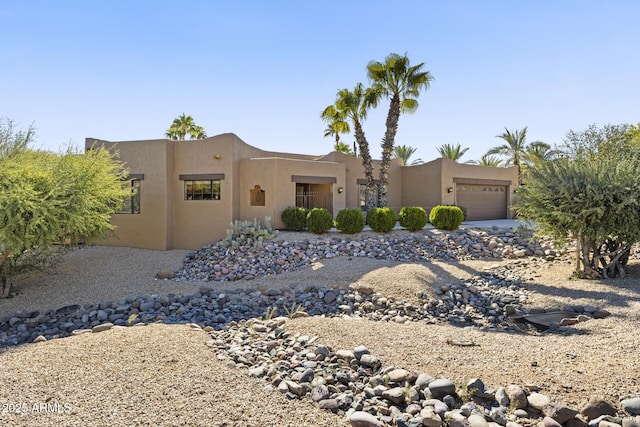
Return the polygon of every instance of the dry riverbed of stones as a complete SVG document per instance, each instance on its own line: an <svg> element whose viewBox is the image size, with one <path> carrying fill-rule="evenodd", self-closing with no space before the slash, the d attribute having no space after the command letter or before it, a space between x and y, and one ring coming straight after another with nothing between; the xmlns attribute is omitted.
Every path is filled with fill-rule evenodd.
<svg viewBox="0 0 640 427"><path fill-rule="evenodd" d="M545 427L640 427L640 398L625 399L621 403L622 412L605 400L593 399L581 409L553 403L535 384L509 385L492 390L486 387L481 378L470 379L466 384L455 384L447 378L432 378L428 373L418 373L398 367L387 366L364 346L335 350L319 342L317 337L288 333L286 329L287 318L280 317L267 320L255 319L230 324L226 330L210 331L212 339L206 344L215 350L219 359L227 361L230 367L247 369L248 375L265 381L264 389L276 393L282 393L291 399L312 399L323 409L347 417L353 427L401 426L414 427L422 426L477 427L502 426L511 427L541 425ZM458 345L473 345L461 341Z"/></svg>
<svg viewBox="0 0 640 427"><path fill-rule="evenodd" d="M318 342L318 337L291 335L285 330L286 318L276 316L346 316L386 322L442 322L514 333L528 327L513 322L513 318L527 313L523 306L529 295L520 275L528 269L517 264L512 267L500 267L457 283L438 286L431 292L418 292L418 302L397 301L362 285L336 286L313 286L297 283L283 289L246 287L220 292L211 284L203 284L195 295L144 296L80 306L70 306L44 311L13 313L0 318L0 346L37 342L82 333L99 332L117 326L141 325L155 322L188 323L212 334L209 344L219 357L233 366L246 368L250 376L266 380L265 389L282 393L292 399L312 398L322 408L348 418L353 426L461 426L481 427L496 425L512 427L533 425L577 427L640 427L640 398L623 400L619 409L607 402L595 400L579 410L552 403L533 384L488 390L479 378L457 385L448 380L389 366L362 347L336 351ZM433 260L512 258L544 264L564 255L548 242L535 241L512 230L466 230L449 233L430 232L387 235L338 236L268 241L262 249L245 246L226 248L218 244L209 245L189 255L178 272L163 272L163 277L175 277L175 281L237 281L309 267L318 260L340 256L377 258L402 262L429 262ZM561 309L575 314L574 321L581 321L606 316L608 312L592 306L570 306ZM530 328L531 333L566 333L570 328L558 323L543 332ZM466 342L454 342L453 345L473 345Z"/></svg>

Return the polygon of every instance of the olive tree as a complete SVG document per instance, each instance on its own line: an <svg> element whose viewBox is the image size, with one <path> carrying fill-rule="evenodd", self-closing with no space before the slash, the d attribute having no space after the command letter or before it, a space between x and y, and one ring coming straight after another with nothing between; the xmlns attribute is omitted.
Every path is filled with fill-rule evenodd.
<svg viewBox="0 0 640 427"><path fill-rule="evenodd" d="M540 167L531 170L520 188L516 210L521 218L538 224L542 233L550 234L561 242L569 236L576 237L576 274L580 277L624 277L631 246L640 240L640 183L637 179L640 172L640 151L631 144L631 138L627 137L627 129L624 125L613 131L611 125L599 130L592 127L583 132L571 132L567 135L564 154L559 158L546 162Z"/></svg>
<svg viewBox="0 0 640 427"><path fill-rule="evenodd" d="M10 293L13 277L17 274L51 267L59 258L48 256L54 252L56 244L69 240L74 241L81 238L86 241L106 237L113 228L110 222L111 215L117 211L128 192L122 185L122 180L127 172L116 158L117 154L102 148L93 149L81 154L70 149L61 154L27 149L24 136L32 138L33 132L21 133L8 128L3 123L0 144L0 297L7 297Z"/></svg>

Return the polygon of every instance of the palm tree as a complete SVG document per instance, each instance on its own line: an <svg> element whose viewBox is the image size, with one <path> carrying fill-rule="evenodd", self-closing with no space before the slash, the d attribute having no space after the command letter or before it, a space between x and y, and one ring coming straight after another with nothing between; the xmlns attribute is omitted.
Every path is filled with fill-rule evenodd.
<svg viewBox="0 0 640 427"><path fill-rule="evenodd" d="M334 145L334 149L336 152L340 152L349 155L355 156L356 154L349 145L343 142L338 142Z"/></svg>
<svg viewBox="0 0 640 427"><path fill-rule="evenodd" d="M546 162L552 160L560 153L556 150L552 149L550 145L546 143L540 141L536 141L528 145L524 154L522 158L523 164L529 167L539 167Z"/></svg>
<svg viewBox="0 0 640 427"><path fill-rule="evenodd" d="M453 144L444 144L436 149L440 152L441 157L450 159L456 162L458 162L460 159L469 149L468 147L463 149L459 143L454 146Z"/></svg>
<svg viewBox="0 0 640 427"><path fill-rule="evenodd" d="M510 132L506 127L504 134L495 136L504 140L506 144L492 148L487 152L487 155L498 155L506 157L505 164L508 165L515 165L520 168L522 158L526 151L526 137L527 127L525 126L521 131Z"/></svg>
<svg viewBox="0 0 640 427"><path fill-rule="evenodd" d="M202 126L196 125L194 119L190 116L186 116L183 112L178 118L174 119L170 127L165 134L166 137L173 140L185 140L187 135L189 135L191 139L203 139L207 137L206 132Z"/></svg>
<svg viewBox="0 0 640 427"><path fill-rule="evenodd" d="M325 109L321 114L321 119L328 123L324 133L324 137L335 137L335 143L334 148L339 151L337 148L340 143L340 133L350 133L350 127L345 113L334 108L332 109Z"/></svg>
<svg viewBox="0 0 640 427"><path fill-rule="evenodd" d="M475 164L481 166L493 167L497 167L501 166L502 162L503 161L499 158L495 156L487 154L484 154L479 161L471 161L468 163Z"/></svg>
<svg viewBox="0 0 640 427"><path fill-rule="evenodd" d="M423 71L424 62L411 67L408 55L401 56L393 53L385 58L384 62L372 61L367 65L369 79L373 82L373 86L380 95L390 99L390 103L386 121L386 129L382 144L382 157L381 161L379 198L381 206L387 206L387 194L388 176L399 119L401 113L413 113L418 107L417 97L422 89L428 89L433 78L429 71Z"/></svg>
<svg viewBox="0 0 640 427"><path fill-rule="evenodd" d="M190 137L190 139L195 139L197 140L201 139L205 139L208 137L207 136L206 132L202 126L195 126L189 131Z"/></svg>
<svg viewBox="0 0 640 427"><path fill-rule="evenodd" d="M374 88L369 88L365 89L361 83L357 83L353 90L343 89L337 92L335 104L326 107L321 114L322 117L334 117L343 114L346 119L350 120L353 125L355 137L360 153L367 182L365 194L365 202L366 210L369 211L377 202L373 200L375 185L373 178L373 170L372 161L367 140L361 123L366 120L368 109L376 106L379 99L379 95Z"/></svg>
<svg viewBox="0 0 640 427"><path fill-rule="evenodd" d="M398 158L402 159L403 165L415 165L423 163L422 159L417 159L410 163L409 164L409 160L412 156L418 150L415 148L410 146L404 145L399 145L394 147L394 158Z"/></svg>

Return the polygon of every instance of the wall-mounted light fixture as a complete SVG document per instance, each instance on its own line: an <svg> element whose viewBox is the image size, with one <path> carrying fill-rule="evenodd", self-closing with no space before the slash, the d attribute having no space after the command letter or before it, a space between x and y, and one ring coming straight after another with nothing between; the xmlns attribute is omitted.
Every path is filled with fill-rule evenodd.
<svg viewBox="0 0 640 427"><path fill-rule="evenodd" d="M452 193L453 191L453 187L448 187L447 189L447 193Z"/></svg>
<svg viewBox="0 0 640 427"><path fill-rule="evenodd" d="M344 190L345 189L341 186L340 188L339 186L337 190L339 194L342 194Z"/></svg>
<svg viewBox="0 0 640 427"><path fill-rule="evenodd" d="M216 154L214 157L214 159L218 160L221 159L221 155L220 154Z"/></svg>

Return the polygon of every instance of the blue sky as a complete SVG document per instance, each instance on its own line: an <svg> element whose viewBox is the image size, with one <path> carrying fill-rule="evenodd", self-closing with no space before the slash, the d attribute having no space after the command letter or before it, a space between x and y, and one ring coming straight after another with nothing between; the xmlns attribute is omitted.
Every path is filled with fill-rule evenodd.
<svg viewBox="0 0 640 427"><path fill-rule="evenodd" d="M413 65L422 62L435 78L429 90L421 94L417 113L401 116L396 143L417 147L416 156L428 161L438 156L436 147L446 143L471 147L462 160L476 159L502 140L495 138L506 127L514 131L528 125L528 141L560 142L569 129L582 130L590 124L639 123L640 115L638 76L640 68L640 1L597 0L376 1L276 1L48 0L0 1L0 35L3 64L0 68L0 116L10 117L24 127L34 122L38 132L37 147L57 151L70 143L82 147L86 136L114 141L162 138L172 119L185 112L212 135L231 131L248 143L267 150L321 154L331 151L332 139L322 137L326 125L318 118L321 111L334 101L337 90L367 82L366 65L370 60L383 60L390 52L408 53ZM375 157L379 156L388 102L371 113L363 126ZM354 137L345 134L343 141L351 143Z"/></svg>

